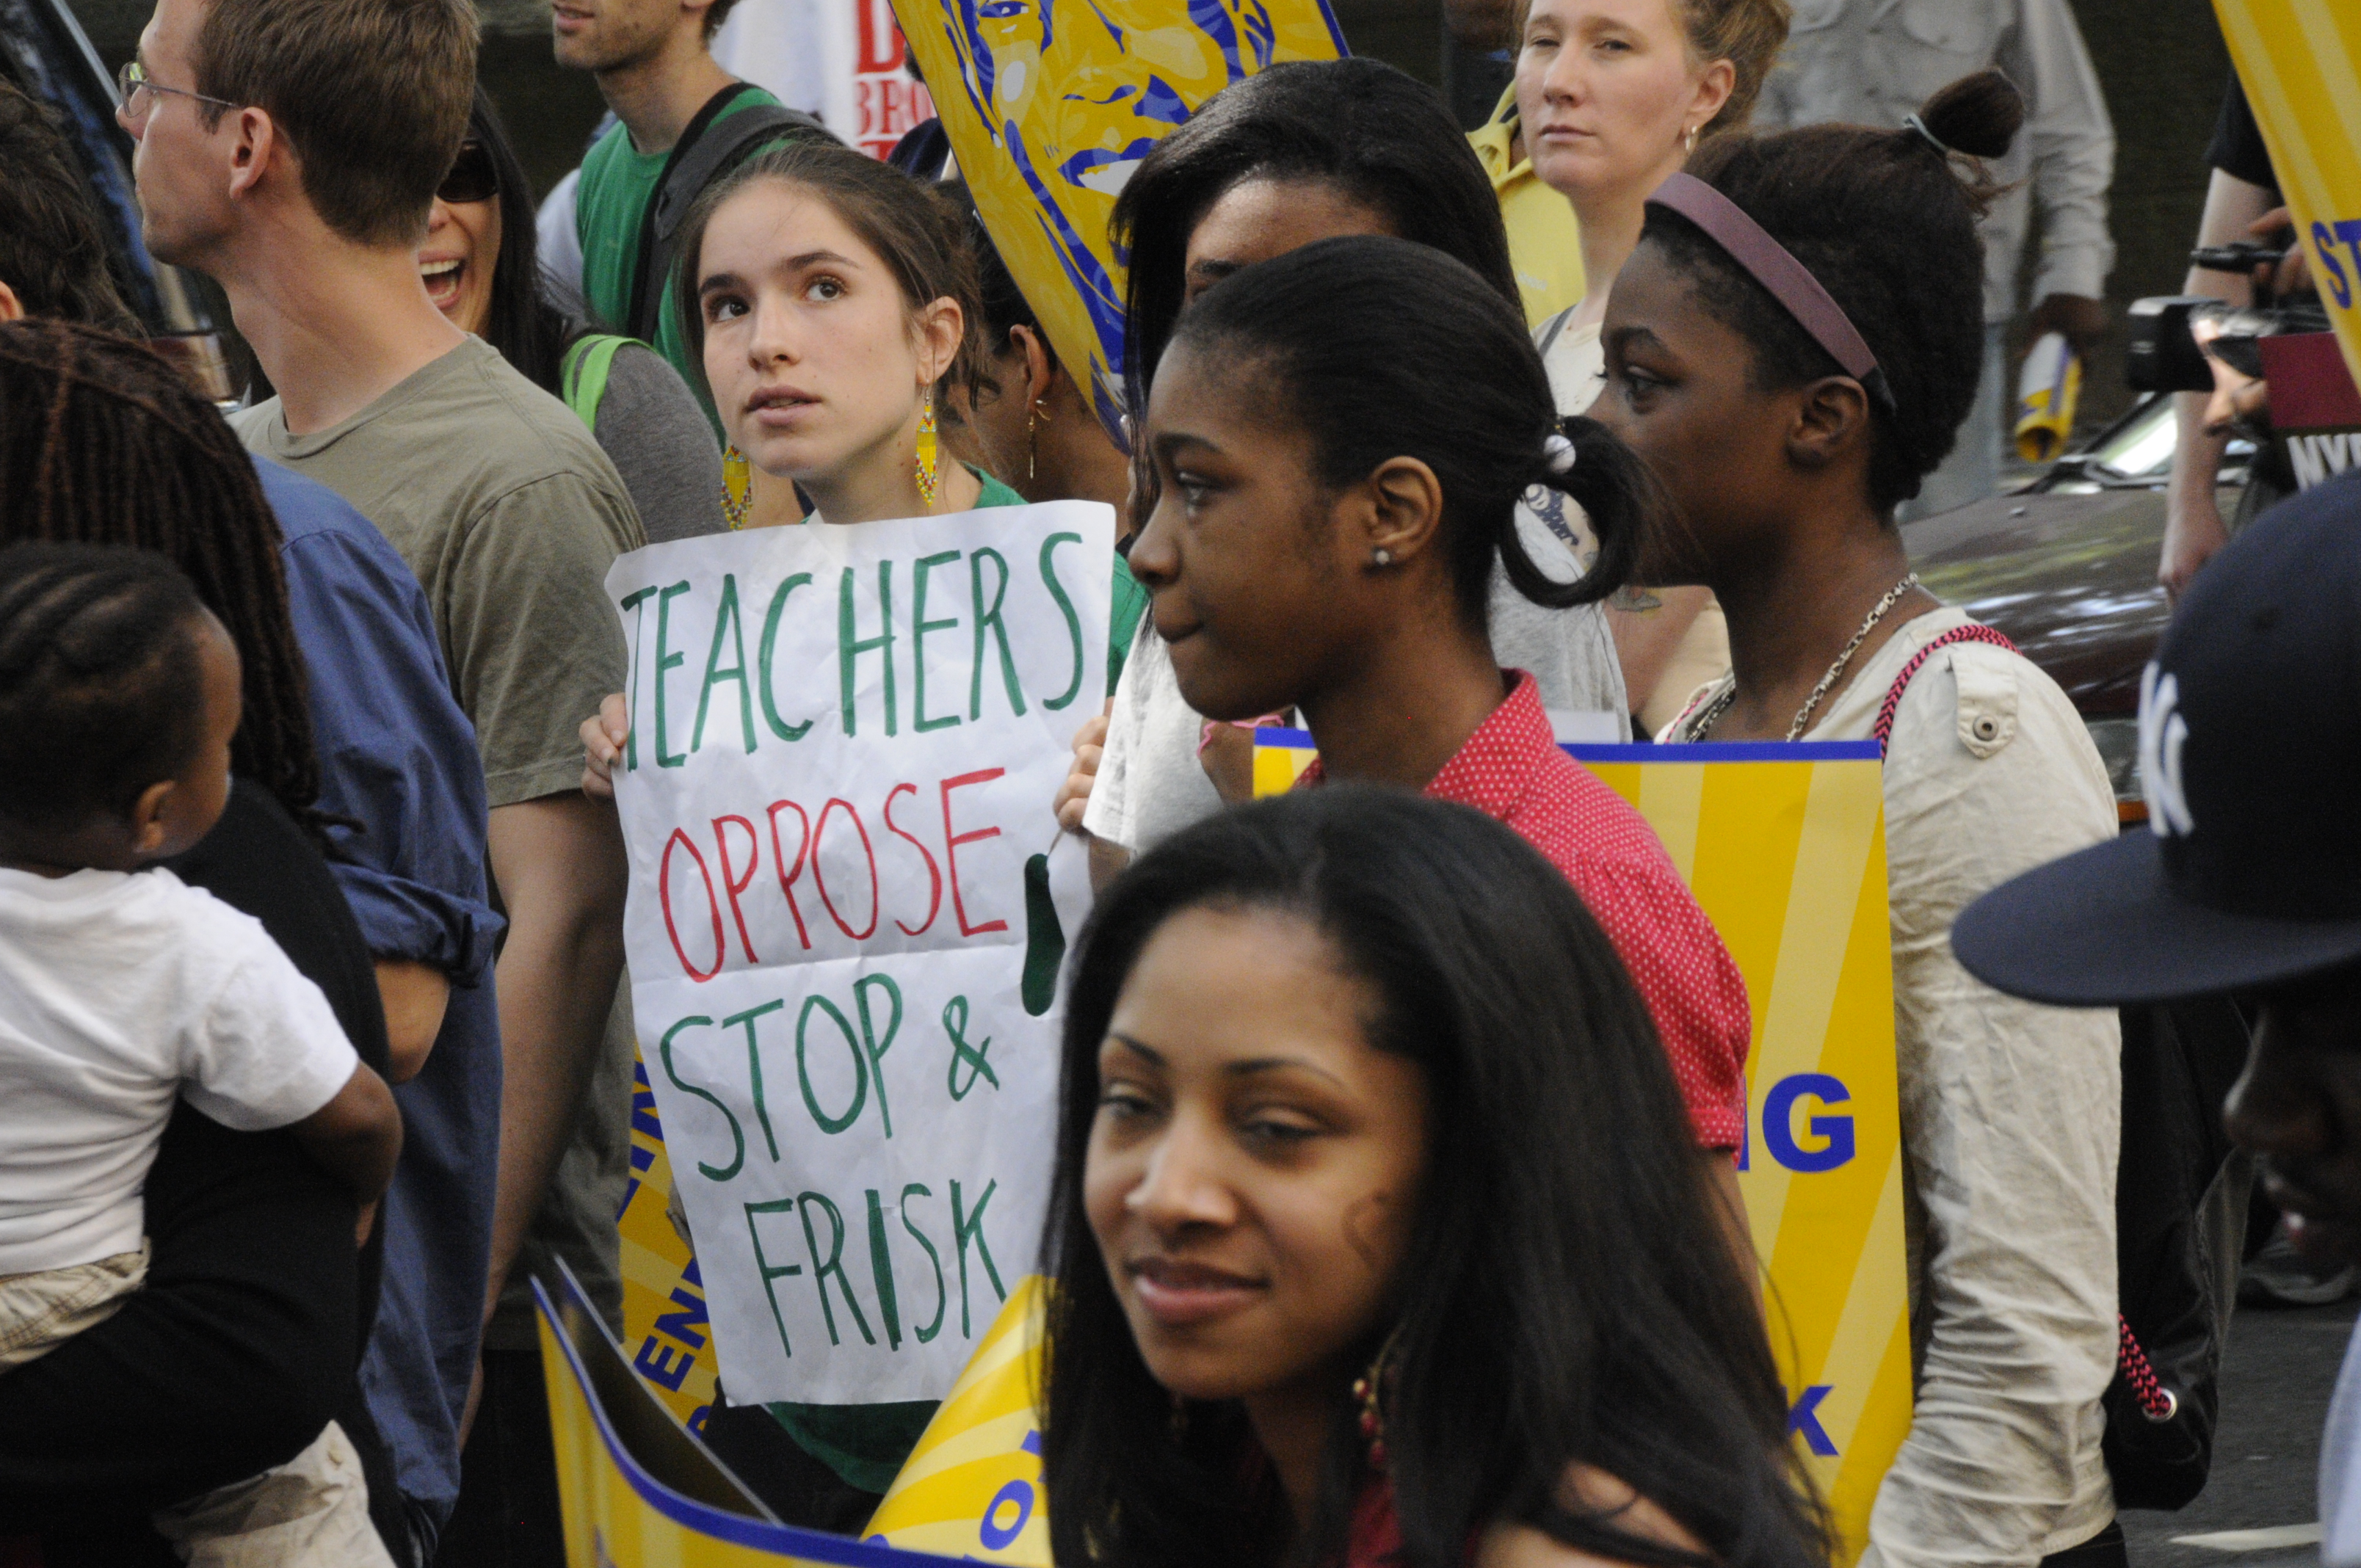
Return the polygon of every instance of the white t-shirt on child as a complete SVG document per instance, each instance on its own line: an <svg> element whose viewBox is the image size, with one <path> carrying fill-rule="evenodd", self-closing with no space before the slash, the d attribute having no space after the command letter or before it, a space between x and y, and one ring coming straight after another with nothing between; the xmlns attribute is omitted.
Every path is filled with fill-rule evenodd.
<svg viewBox="0 0 2361 1568"><path fill-rule="evenodd" d="M0 1276L65 1267L137 1249L143 1235L142 1189L177 1093L230 1128L252 1132L294 1124L327 1104L352 1075L358 1059L320 990L302 975L258 922L158 867L131 873L86 870L55 879L0 867Z"/></svg>

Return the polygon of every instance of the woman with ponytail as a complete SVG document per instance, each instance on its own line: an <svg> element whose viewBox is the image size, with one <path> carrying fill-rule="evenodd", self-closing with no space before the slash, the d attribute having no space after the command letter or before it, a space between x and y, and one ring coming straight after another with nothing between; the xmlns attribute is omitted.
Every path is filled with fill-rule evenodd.
<svg viewBox="0 0 2361 1568"><path fill-rule="evenodd" d="M1978 160L2004 154L2023 119L2022 99L2004 76L1990 71L1952 84L1895 130L1829 126L1712 143L1652 197L1642 244L1618 278L1604 325L1610 383L1593 411L1644 455L1669 488L1676 516L1642 554L1646 581L1711 587L1728 613L1733 673L1702 692L1663 737L1673 741L1877 740L1884 755L1883 784L1916 1387L1915 1423L1874 1503L1866 1563L1968 1562L2102 1568L2125 1561L2101 1443L2117 1345L2114 1191L2120 1113L2119 1034L2114 1013L2060 1012L2010 999L1973 980L1953 959L1947 935L1960 908L2017 872L2116 835L2113 790L2085 729L2058 685L1995 633L1918 586L1894 517L1949 452L1977 389L1982 354L1982 250L1973 222L1992 190Z"/></svg>
<svg viewBox="0 0 2361 1568"><path fill-rule="evenodd" d="M1556 747L1541 694L1529 672L1502 669L1487 622L1494 568L1534 602L1562 607L1596 601L1625 582L1646 540L1655 490L1637 460L1590 421L1561 422L1517 304L1442 252L1401 239L1367 236L1323 240L1247 269L1208 291L1182 315L1159 363L1138 441L1157 479L1157 501L1130 553L1183 698L1215 721L1299 709L1322 752L1310 782L1334 777L1395 784L1478 807L1533 842L1581 893L1647 1001L1711 1175L1730 1200L1730 1224L1742 1231L1729 1155L1741 1141L1749 1018L1742 979L1643 819ZM1536 485L1582 505L1602 542L1598 562L1577 582L1557 581L1528 556L1514 515L1519 498Z"/></svg>

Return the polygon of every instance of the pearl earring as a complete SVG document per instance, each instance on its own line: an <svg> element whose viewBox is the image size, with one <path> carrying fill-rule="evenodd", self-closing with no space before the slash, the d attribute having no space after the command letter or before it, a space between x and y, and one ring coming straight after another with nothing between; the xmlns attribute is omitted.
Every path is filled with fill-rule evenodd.
<svg viewBox="0 0 2361 1568"><path fill-rule="evenodd" d="M1393 554L1388 548L1378 547L1372 550L1371 559L1374 565L1383 567L1392 565L1394 559Z"/></svg>

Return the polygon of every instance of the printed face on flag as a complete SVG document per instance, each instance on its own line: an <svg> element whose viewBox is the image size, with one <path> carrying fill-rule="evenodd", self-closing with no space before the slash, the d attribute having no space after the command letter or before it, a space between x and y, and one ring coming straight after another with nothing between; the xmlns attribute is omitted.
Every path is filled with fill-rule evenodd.
<svg viewBox="0 0 2361 1568"><path fill-rule="evenodd" d="M1101 421L1114 433L1121 410L1124 268L1107 236L1107 220L1123 184L1157 141L1228 84L1279 60L1336 58L1345 49L1323 0L897 0L902 26L996 247L1071 373L1088 380Z"/></svg>

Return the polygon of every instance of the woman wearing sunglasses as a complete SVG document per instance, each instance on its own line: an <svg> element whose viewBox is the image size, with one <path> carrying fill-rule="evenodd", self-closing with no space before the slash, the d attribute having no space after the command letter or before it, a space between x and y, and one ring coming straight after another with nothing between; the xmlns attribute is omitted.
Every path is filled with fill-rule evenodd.
<svg viewBox="0 0 2361 1568"><path fill-rule="evenodd" d="M725 525L721 456L708 422L680 376L653 351L634 341L594 333L552 298L538 262L533 203L526 177L490 98L477 87L467 138L437 194L419 256L420 273L432 300L454 324L490 344L520 372L568 404L584 420L624 481L651 543L720 531Z"/></svg>

